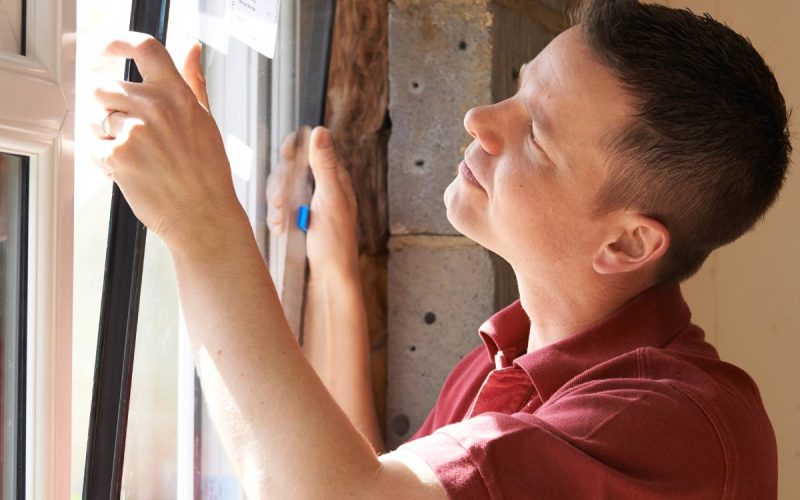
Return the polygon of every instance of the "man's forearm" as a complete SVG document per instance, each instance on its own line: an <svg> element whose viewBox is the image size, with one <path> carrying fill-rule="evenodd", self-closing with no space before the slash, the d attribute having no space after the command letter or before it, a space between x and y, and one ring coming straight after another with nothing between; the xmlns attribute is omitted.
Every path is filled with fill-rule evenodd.
<svg viewBox="0 0 800 500"><path fill-rule="evenodd" d="M308 288L307 305L304 338L304 353L329 391L360 432L369 440L376 452L383 453L385 448L377 420L372 389L370 363L370 348L366 312L357 268L338 276L327 275L312 269Z"/></svg>
<svg viewBox="0 0 800 500"><path fill-rule="evenodd" d="M187 241L172 243L171 248L179 289L199 375L213 420L219 428L226 450L243 480L249 498L344 498L362 490L379 471L380 463L370 445L356 430L311 368L290 332L272 283L242 211L235 223L205 229Z"/></svg>

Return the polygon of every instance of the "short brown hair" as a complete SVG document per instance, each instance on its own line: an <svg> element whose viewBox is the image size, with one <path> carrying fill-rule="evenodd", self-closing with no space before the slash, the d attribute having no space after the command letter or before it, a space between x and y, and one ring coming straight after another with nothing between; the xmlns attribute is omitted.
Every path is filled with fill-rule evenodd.
<svg viewBox="0 0 800 500"><path fill-rule="evenodd" d="M748 40L707 15L699 16L690 11L627 0L589 0L578 9L574 20L581 25L592 53L613 72L637 103L639 114L609 137L609 176L598 197L598 214L625 207L638 210L663 223L671 233L671 246L657 267L659 282L681 282L695 273L713 250L733 241L753 227L775 200L785 180L792 150L788 128L789 114L774 75Z"/></svg>

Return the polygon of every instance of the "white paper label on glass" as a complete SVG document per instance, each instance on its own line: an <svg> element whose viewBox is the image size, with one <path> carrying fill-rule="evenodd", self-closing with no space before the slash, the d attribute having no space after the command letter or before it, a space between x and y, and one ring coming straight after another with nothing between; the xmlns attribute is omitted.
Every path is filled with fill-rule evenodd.
<svg viewBox="0 0 800 500"><path fill-rule="evenodd" d="M226 0L225 27L228 34L241 41L271 59L274 55L278 22L279 0Z"/></svg>

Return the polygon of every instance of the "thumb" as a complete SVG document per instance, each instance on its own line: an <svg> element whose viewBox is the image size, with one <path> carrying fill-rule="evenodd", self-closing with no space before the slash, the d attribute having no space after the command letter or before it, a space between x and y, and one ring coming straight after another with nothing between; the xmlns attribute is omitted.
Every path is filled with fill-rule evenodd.
<svg viewBox="0 0 800 500"><path fill-rule="evenodd" d="M202 45L198 42L192 46L185 59L181 73L183 78L193 92L198 101L209 111L209 107L208 96L206 90L206 81L204 75L201 61L202 49Z"/></svg>
<svg viewBox="0 0 800 500"><path fill-rule="evenodd" d="M338 162L332 140L330 131L326 128L320 126L313 129L310 139L309 164L312 170L317 187L328 188L339 185L338 176Z"/></svg>

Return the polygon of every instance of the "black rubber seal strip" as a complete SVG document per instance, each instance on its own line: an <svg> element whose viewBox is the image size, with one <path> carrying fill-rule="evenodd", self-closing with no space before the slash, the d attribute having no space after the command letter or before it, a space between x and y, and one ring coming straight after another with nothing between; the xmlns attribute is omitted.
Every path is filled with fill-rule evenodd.
<svg viewBox="0 0 800 500"><path fill-rule="evenodd" d="M112 193L105 271L98 337L92 401L85 467L83 494L83 500L116 499L120 498L132 373L146 235L146 229L136 217L115 183ZM151 34L163 44L166 39L169 5L169 0L132 0L130 30ZM127 60L124 80L132 82L142 82L142 77L133 61Z"/></svg>
<svg viewBox="0 0 800 500"><path fill-rule="evenodd" d="M336 0L310 0L310 29L308 45L308 54L305 60L305 66L300 84L300 100L299 121L300 126L308 126L312 128L324 124L325 120L329 74L336 12ZM303 291L303 300L301 301L299 343L304 343L305 313L308 282L304 278ZM308 261L306 263L305 276L309 275ZM313 185L313 178L310 173L309 182Z"/></svg>
<svg viewBox="0 0 800 500"><path fill-rule="evenodd" d="M29 158L24 156L21 161L20 184L20 236L18 244L19 266L18 289L18 306L17 317L18 323L16 360L17 364L16 425L16 482L15 487L17 500L24 500L26 491L26 423L27 369L27 354L28 272L29 254L28 250L29 232L29 207L30 199L29 195L30 181Z"/></svg>
<svg viewBox="0 0 800 500"><path fill-rule="evenodd" d="M301 126L315 127L324 124L332 41L335 21L336 5L335 0L310 0L311 17L308 49L309 53L305 61L305 69L302 75L301 87L299 120Z"/></svg>

